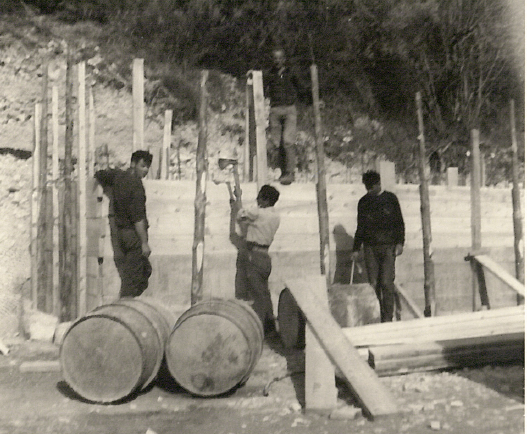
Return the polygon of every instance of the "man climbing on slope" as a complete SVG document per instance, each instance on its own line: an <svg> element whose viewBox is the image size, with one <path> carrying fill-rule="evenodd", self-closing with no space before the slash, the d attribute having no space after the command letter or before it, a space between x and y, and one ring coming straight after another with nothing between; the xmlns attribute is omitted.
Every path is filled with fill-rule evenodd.
<svg viewBox="0 0 527 434"><path fill-rule="evenodd" d="M141 295L148 286L148 279L153 271L148 258L152 254L148 241L148 222L146 214L146 196L142 180L148 173L152 160L152 155L148 151L140 150L134 152L131 157L130 167L125 171L118 169L108 169L99 171L94 175L110 199L109 219L112 232L112 244L114 248L114 259L121 281L119 297L135 297Z"/></svg>

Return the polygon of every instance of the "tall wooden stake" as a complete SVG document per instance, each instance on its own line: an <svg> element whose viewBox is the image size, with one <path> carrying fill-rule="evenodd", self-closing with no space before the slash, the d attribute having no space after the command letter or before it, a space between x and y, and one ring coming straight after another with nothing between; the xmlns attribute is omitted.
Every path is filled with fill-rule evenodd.
<svg viewBox="0 0 527 434"><path fill-rule="evenodd" d="M87 183L86 177L87 173L86 166L87 153L86 144L86 94L85 71L85 62L78 63L78 130L78 160L77 164L78 208L79 212L78 217L78 275L77 314L82 315L86 314L87 291L87 227L86 202L87 198L86 193Z"/></svg>
<svg viewBox="0 0 527 434"><path fill-rule="evenodd" d="M256 150L256 132L255 109L254 101L253 82L252 71L249 71L247 77L246 88L245 129L245 137L243 159L243 180L247 182L250 181L254 181L255 175L255 168L253 163Z"/></svg>
<svg viewBox="0 0 527 434"><path fill-rule="evenodd" d="M36 103L34 113L34 143L32 161L32 180L31 205L31 223L30 227L31 239L31 299L33 308L37 308L38 296L38 287L39 283L38 278L38 229L39 207L39 178L40 156L40 133L41 111L42 108L41 103Z"/></svg>
<svg viewBox="0 0 527 434"><path fill-rule="evenodd" d="M424 284L425 306L424 315L428 317L436 315L435 282L432 243L432 235L430 211L429 191L428 186L428 177L426 165L426 154L424 128L421 94L417 91L416 96L417 111L419 130L419 149L420 153L419 164L420 186L421 214L423 241L424 273Z"/></svg>
<svg viewBox="0 0 527 434"><path fill-rule="evenodd" d="M326 177L324 148L322 134L322 129L320 109L318 71L316 65L312 64L310 68L312 85L313 104L315 121L315 142L316 150L317 172L318 175L316 187L317 191L317 200L319 223L320 249L320 264L321 274L325 275L329 286L331 283L331 273L329 243L330 238L329 233L329 221L327 199Z"/></svg>
<svg viewBox="0 0 527 434"><path fill-rule="evenodd" d="M53 313L55 316L60 317L61 308L60 299L60 261L59 256L60 252L59 241L59 182L60 178L59 159L59 140L58 136L59 132L58 105L58 89L55 84L52 88L52 135L53 139L52 146L52 176L53 180L52 189L53 223L53 275L52 279L53 283L52 287Z"/></svg>
<svg viewBox="0 0 527 434"><path fill-rule="evenodd" d="M471 143L472 143L471 158L471 234L473 255L480 250L482 245L481 240L481 201L480 194L481 178L480 165L479 134L479 130L473 129L471 132ZM473 283L473 311L477 310L478 306L479 284L478 274L475 261L471 261L473 269L472 277Z"/></svg>
<svg viewBox="0 0 527 434"><path fill-rule="evenodd" d="M95 139L95 115L94 100L93 87L90 87L89 90L88 113L88 134L87 171L87 176L90 180L94 177L95 167L95 154L96 150Z"/></svg>
<svg viewBox="0 0 527 434"><path fill-rule="evenodd" d="M169 179L170 175L170 151L172 128L172 122L173 110L166 110L165 113L164 127L163 144L161 158L161 166L160 179L164 180Z"/></svg>
<svg viewBox="0 0 527 434"><path fill-rule="evenodd" d="M74 267L75 267L73 251L73 223L74 216L72 204L73 199L72 184L72 174L73 168L72 159L73 137L73 71L72 58L69 46L67 52L65 119L66 126L65 137L64 172L63 174L64 184L63 214L62 240L62 250L63 254L61 272L62 279L61 286L61 299L62 305L61 320L66 321L74 319L76 314L74 309L76 302L75 296Z"/></svg>
<svg viewBox="0 0 527 434"><path fill-rule="evenodd" d="M208 164L207 157L207 107L208 103L206 86L208 75L208 71L206 70L201 72L200 97L199 124L199 129L198 142L196 154L196 171L197 177L196 181L195 210L194 240L192 250L192 274L191 297L191 305L203 299L203 268L204 260L205 230L206 190Z"/></svg>
<svg viewBox="0 0 527 434"><path fill-rule="evenodd" d="M134 59L133 64L133 87L132 91L133 103L133 151L140 149L144 149L144 59Z"/></svg>
<svg viewBox="0 0 527 434"><path fill-rule="evenodd" d="M518 152L515 118L515 100L510 100L510 117L512 148L512 180L513 184L512 191L513 218L514 234L515 269L516 273L516 278L523 283L525 282L524 245L522 221L521 200L520 196L519 181Z"/></svg>
<svg viewBox="0 0 527 434"><path fill-rule="evenodd" d="M264 101L263 82L262 71L252 71L252 81L255 119L256 135L257 182L257 192L267 181L267 148L265 132L266 124L264 105Z"/></svg>
<svg viewBox="0 0 527 434"><path fill-rule="evenodd" d="M37 241L38 247L38 281L39 290L37 307L46 312L51 312L51 298L47 258L48 223L47 178L48 133L48 64L43 65L42 88L42 107L40 129L40 148L39 153L40 157L39 168L39 206L38 229L38 237Z"/></svg>

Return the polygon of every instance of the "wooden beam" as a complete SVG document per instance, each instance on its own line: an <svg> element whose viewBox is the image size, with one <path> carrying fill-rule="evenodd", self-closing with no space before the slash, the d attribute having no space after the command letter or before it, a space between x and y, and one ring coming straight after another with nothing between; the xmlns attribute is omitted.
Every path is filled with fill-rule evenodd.
<svg viewBox="0 0 527 434"><path fill-rule="evenodd" d="M52 226L53 248L53 253L52 294L53 306L52 313L59 318L61 309L60 296L60 272L59 267L60 263L59 254L59 184L60 177L59 158L59 140L58 136L59 132L58 93L58 88L55 84L52 88L52 177L53 181L52 186L53 228Z"/></svg>
<svg viewBox="0 0 527 434"><path fill-rule="evenodd" d="M313 411L322 412L334 409L337 405L337 390L335 384L335 370L333 365L310 327L307 327L305 331L305 403L306 411ZM313 286L313 290L318 292L316 294L324 303L318 307L320 310L324 310L329 314L329 304L326 284L317 286Z"/></svg>
<svg viewBox="0 0 527 434"><path fill-rule="evenodd" d="M422 107L421 92L416 92L416 99L419 133L419 169L420 183L421 217L423 244L424 272L424 285L425 305L424 316L436 316L436 311L435 286L434 263L432 257L433 252L432 243L432 237L431 216L429 190L429 179L430 171L427 162Z"/></svg>
<svg viewBox="0 0 527 434"><path fill-rule="evenodd" d="M133 86L132 90L133 106L133 138L132 143L133 147L133 151L140 149L144 149L144 59L137 58L133 60Z"/></svg>
<svg viewBox="0 0 527 434"><path fill-rule="evenodd" d="M87 198L86 193L86 178L87 172L86 161L87 157L86 140L86 66L85 61L78 64L78 134L78 154L77 168L78 204L78 262L77 313L80 317L86 313L87 291L87 229L86 202Z"/></svg>
<svg viewBox="0 0 527 434"><path fill-rule="evenodd" d="M257 170L257 191L267 182L267 156L266 131L265 103L264 96L262 71L256 71L252 71L252 80L256 133L256 148Z"/></svg>
<svg viewBox="0 0 527 434"><path fill-rule="evenodd" d="M88 141L87 164L87 176L90 180L94 177L95 167L95 154L96 150L95 137L95 111L94 102L93 87L90 87L89 90L88 113Z"/></svg>
<svg viewBox="0 0 527 434"><path fill-rule="evenodd" d="M172 129L172 124L173 110L166 110L165 112L164 125L163 144L161 156L161 172L160 179L165 180L170 178L170 152Z"/></svg>
<svg viewBox="0 0 527 434"><path fill-rule="evenodd" d="M298 305L305 315L309 327L330 359L343 374L349 387L356 397L367 416L373 418L384 415L394 414L399 411L395 401L389 392L376 376L374 372L362 358L351 342L344 335L340 327L332 317L329 312L319 308L324 302L316 295L319 287L326 287L325 276L312 276L308 279L295 279L287 282L287 287L293 295Z"/></svg>
<svg viewBox="0 0 527 434"><path fill-rule="evenodd" d="M42 107L41 103L36 103L34 111L34 142L32 160L32 181L31 204L31 221L30 228L31 240L30 244L31 248L31 300L33 308L37 309L38 297L38 288L39 284L38 277L38 227L39 205L39 178L40 156L40 133L41 111Z"/></svg>
<svg viewBox="0 0 527 434"><path fill-rule="evenodd" d="M511 275L502 267L486 255L477 255L473 258L490 272L521 296L525 298L525 286L518 280Z"/></svg>
<svg viewBox="0 0 527 434"><path fill-rule="evenodd" d="M481 249L481 199L480 195L481 179L480 161L479 138L479 131L473 128L471 131L471 189L471 230L472 250L475 251ZM476 311L478 307L479 281L477 277L477 270L473 261L471 263L473 270L472 277L473 310Z"/></svg>
<svg viewBox="0 0 527 434"><path fill-rule="evenodd" d="M195 304L203 299L203 267L204 259L206 202L207 168L207 107L208 99L206 87L208 75L208 71L204 69L201 73L200 95L199 128L198 142L196 154L196 189L194 205L195 214L194 223L194 239L192 249L192 270L191 293L191 304Z"/></svg>

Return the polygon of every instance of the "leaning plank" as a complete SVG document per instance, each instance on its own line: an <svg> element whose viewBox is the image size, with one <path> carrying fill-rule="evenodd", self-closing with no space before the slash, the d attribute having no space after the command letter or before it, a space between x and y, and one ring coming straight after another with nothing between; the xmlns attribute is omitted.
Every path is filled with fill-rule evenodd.
<svg viewBox="0 0 527 434"><path fill-rule="evenodd" d="M521 296L525 297L525 286L489 257L486 255L477 255L473 258L486 268L490 272L516 292Z"/></svg>
<svg viewBox="0 0 527 434"><path fill-rule="evenodd" d="M361 357L350 341L346 339L339 326L326 309L319 309L323 302L316 294L318 287L326 285L324 275L310 277L310 279L295 279L287 282L287 287L295 298L298 305L305 315L309 327L318 340L330 359L343 374L349 387L358 400L366 415L372 418L379 416L398 413L398 407L390 393L379 380L375 373Z"/></svg>
<svg viewBox="0 0 527 434"><path fill-rule="evenodd" d="M395 285L396 289L400 296L400 297L409 310L415 318L422 318L424 317L415 302L411 299L409 295L406 291L401 285L396 282Z"/></svg>
<svg viewBox="0 0 527 434"><path fill-rule="evenodd" d="M345 336L356 346L390 345L420 342L440 341L520 332L525 332L525 309L523 305L510 308L503 308L485 311L465 313L438 317L430 317L390 323L371 324L359 327L347 327L342 329Z"/></svg>

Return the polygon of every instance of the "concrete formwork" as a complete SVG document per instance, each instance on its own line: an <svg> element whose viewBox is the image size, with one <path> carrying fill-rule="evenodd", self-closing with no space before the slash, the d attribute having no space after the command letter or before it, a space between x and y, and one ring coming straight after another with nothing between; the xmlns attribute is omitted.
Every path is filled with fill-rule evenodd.
<svg viewBox="0 0 527 434"><path fill-rule="evenodd" d="M194 205L195 185L194 181L175 181L145 180L153 270L147 292L169 303L190 304L191 259L194 225ZM430 186L431 215L438 312L467 311L472 309L471 265L463 259L470 252L471 240L470 215L470 187ZM273 270L270 280L270 285L275 301L283 286L283 280L318 273L320 269L318 223L315 186L311 184L293 184L287 187L277 186L282 195L276 206L281 215L281 224L270 251L273 261ZM209 182L207 186L207 217L206 221L204 297L229 297L234 295L234 284L236 249L228 242L229 210L227 187ZM406 239L405 252L397 260L397 281L401 283L418 305L424 308L422 240L419 189L418 185L396 185L392 190L398 195L406 225ZM481 188L482 223L482 243L491 258L514 274L513 228L511 194L509 189ZM356 225L356 209L358 200L365 193L363 185L341 184L327 184L333 273L335 266L335 256L345 257L349 252ZM97 289L93 278L88 291L91 296L91 304L96 304L98 299L108 303L118 296L119 281L112 258L112 251L108 231L104 245L104 283ZM492 307L516 305L516 295L492 276L487 276L487 284ZM242 184L244 206L255 204L256 184ZM103 203L103 219L106 219L106 208Z"/></svg>

